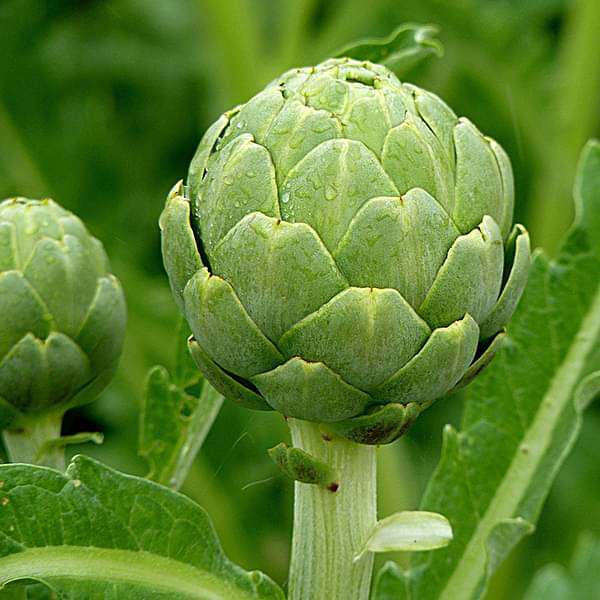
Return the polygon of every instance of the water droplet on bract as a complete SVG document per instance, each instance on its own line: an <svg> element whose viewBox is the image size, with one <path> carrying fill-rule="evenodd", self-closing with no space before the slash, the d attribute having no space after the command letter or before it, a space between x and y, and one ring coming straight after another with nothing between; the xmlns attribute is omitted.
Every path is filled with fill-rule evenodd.
<svg viewBox="0 0 600 600"><path fill-rule="evenodd" d="M287 204L289 202L290 196L289 191L285 191L282 193L281 200L283 204Z"/></svg>
<svg viewBox="0 0 600 600"><path fill-rule="evenodd" d="M315 175L309 176L309 180L314 190L319 190L321 187L321 182L319 177L316 173Z"/></svg>
<svg viewBox="0 0 600 600"><path fill-rule="evenodd" d="M277 135L284 135L288 134L291 130L291 127L287 124L282 124L278 125L272 129L273 133Z"/></svg>
<svg viewBox="0 0 600 600"><path fill-rule="evenodd" d="M46 259L47 264L52 264L56 261L55 257L51 256L46 257Z"/></svg>
<svg viewBox="0 0 600 600"><path fill-rule="evenodd" d="M247 171L246 174L247 177L250 178L254 178L256 176L256 172L252 171Z"/></svg>
<svg viewBox="0 0 600 600"><path fill-rule="evenodd" d="M233 178L230 176L225 176L223 180L226 185L232 185L233 183Z"/></svg>
<svg viewBox="0 0 600 600"><path fill-rule="evenodd" d="M337 196L337 189L332 185L330 184L326 186L325 193L325 198L330 201L334 200Z"/></svg>
<svg viewBox="0 0 600 600"><path fill-rule="evenodd" d="M311 130L315 133L322 133L330 129L330 123L327 121L321 120L323 121L317 121L312 125Z"/></svg>
<svg viewBox="0 0 600 600"><path fill-rule="evenodd" d="M297 134L290 139L289 144L288 144L290 148L295 149L296 149L301 146L305 139L305 136L301 134Z"/></svg>
<svg viewBox="0 0 600 600"><path fill-rule="evenodd" d="M382 235L378 234L374 234L366 237L366 242L368 247L371 248L378 242Z"/></svg>

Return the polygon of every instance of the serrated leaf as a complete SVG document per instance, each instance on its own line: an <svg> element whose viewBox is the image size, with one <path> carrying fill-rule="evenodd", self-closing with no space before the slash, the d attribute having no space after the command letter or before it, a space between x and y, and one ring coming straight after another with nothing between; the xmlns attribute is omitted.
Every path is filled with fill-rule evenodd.
<svg viewBox="0 0 600 600"><path fill-rule="evenodd" d="M381 38L370 38L361 40L345 47L336 53L335 57L347 57L359 60L363 60L382 64L400 76L425 58L432 55L441 56L443 52L443 48L440 42L433 37L437 34L437 27L430 25L421 25L408 23L400 26L388 36Z"/></svg>
<svg viewBox="0 0 600 600"><path fill-rule="evenodd" d="M596 538L589 534L584 534L579 541L569 570L558 564L548 564L536 573L529 588L524 596L524 600L573 600L578 599L582 600L600 598L600 579L597 575L600 571L600 539Z"/></svg>
<svg viewBox="0 0 600 600"><path fill-rule="evenodd" d="M150 371L146 383L144 404L141 417L139 454L147 460L150 470L147 477L159 483L177 489L181 487L195 457L206 437L221 407L223 399L208 383L202 382L199 398L188 393L173 382L165 367L157 366Z"/></svg>
<svg viewBox="0 0 600 600"><path fill-rule="evenodd" d="M0 465L0 587L10 582L31 579L46 584L62 598L72 600L93 598L138 600L245 599L283 600L283 593L269 578L258 572L246 572L229 561L224 554L206 512L188 498L152 482L119 473L91 459L80 456L74 458L65 475L50 469L27 465Z"/></svg>
<svg viewBox="0 0 600 600"><path fill-rule="evenodd" d="M190 355L187 340L190 332L185 321L181 316L177 330L173 376L162 366L153 367L148 374L145 387L144 400L140 420L140 434L138 452L147 461L149 468L147 478L177 490L181 487L193 462L221 408L223 397L219 394L205 381Z"/></svg>
<svg viewBox="0 0 600 600"><path fill-rule="evenodd" d="M599 357L596 351L600 338L600 238L593 229L600 213L600 187L598 183L600 164L600 143L591 141L583 152L575 192L578 217L556 260L550 262L539 252L535 258L526 292L508 329L507 341L489 370L479 377L469 388L460 433L447 426L442 456L422 502L423 510L443 511L454 528L454 541L448 548L429 553L413 555L409 588L412 596L421 600L437 599L454 600L482 598L492 572L519 540L533 528L553 479L578 435L582 409L599 391Z"/></svg>

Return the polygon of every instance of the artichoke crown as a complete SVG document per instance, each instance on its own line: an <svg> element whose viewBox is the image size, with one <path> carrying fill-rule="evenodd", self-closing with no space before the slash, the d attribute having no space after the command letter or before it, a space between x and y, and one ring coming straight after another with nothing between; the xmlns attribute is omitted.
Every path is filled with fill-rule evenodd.
<svg viewBox="0 0 600 600"><path fill-rule="evenodd" d="M186 187L175 186L161 219L164 261L176 300L185 313L195 338L192 347L196 360L214 386L228 397L255 408L273 407L286 415L322 422L343 422L365 416L381 405L412 406L412 416L481 367L477 362L513 312L526 281L530 247L526 233L519 225L511 231L514 193L510 160L497 142L483 136L469 120L458 117L438 96L401 81L383 66L344 58L328 60L318 66L288 71L245 104L226 113L207 130L191 164Z"/></svg>
<svg viewBox="0 0 600 600"><path fill-rule="evenodd" d="M124 298L119 282L108 271L108 260L100 242L91 236L78 218L51 200L40 201L15 198L0 202L0 422L5 428L27 415L66 408L92 399L109 380L117 363L123 341L125 318Z"/></svg>

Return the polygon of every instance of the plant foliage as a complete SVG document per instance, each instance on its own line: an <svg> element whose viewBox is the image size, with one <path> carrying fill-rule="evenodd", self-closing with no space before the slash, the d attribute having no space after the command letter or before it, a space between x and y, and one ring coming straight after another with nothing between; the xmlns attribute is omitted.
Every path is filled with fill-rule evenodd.
<svg viewBox="0 0 600 600"><path fill-rule="evenodd" d="M268 578L260 572L245 572L226 559L206 512L187 498L152 482L119 473L91 459L80 456L74 458L65 475L50 469L27 465L0 465L1 496L0 503L0 586L23 579L44 583L62 598L82 600L92 598L142 600L183 600L217 598L234 600L251 599L278 600L283 598L282 591Z"/></svg>

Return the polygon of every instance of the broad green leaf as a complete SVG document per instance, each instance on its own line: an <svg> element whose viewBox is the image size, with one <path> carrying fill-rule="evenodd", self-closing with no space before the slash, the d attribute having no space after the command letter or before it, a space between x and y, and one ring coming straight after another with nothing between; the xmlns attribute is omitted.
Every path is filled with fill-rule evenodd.
<svg viewBox="0 0 600 600"><path fill-rule="evenodd" d="M140 425L139 454L147 460L150 470L147 477L152 480L175 489L180 488L221 407L223 399L202 377L189 355L186 339L187 330L182 326L179 335L173 378L163 366L157 366L150 370L146 383L145 395Z"/></svg>
<svg viewBox="0 0 600 600"><path fill-rule="evenodd" d="M443 48L440 42L434 38L438 28L431 25L403 24L389 35L383 38L371 38L358 41L338 51L334 56L341 57L346 57L383 64L400 76L425 58L432 55L441 56L443 52Z"/></svg>
<svg viewBox="0 0 600 600"><path fill-rule="evenodd" d="M460 433L448 426L445 431L442 457L423 499L422 509L444 513L452 525L455 540L448 548L433 552L413 555L411 573L398 578L398 590L407 587L414 598L454 600L482 598L491 574L520 539L532 530L552 481L578 435L583 407L600 391L600 358L597 350L600 340L600 240L594 227L600 213L600 188L597 184L600 166L600 142L590 142L583 151L575 193L578 218L555 261L549 261L539 252L535 258L526 292L508 329L506 342L490 368L469 387ZM378 590L374 598L385 598ZM381 579L388 585L391 577Z"/></svg>
<svg viewBox="0 0 600 600"><path fill-rule="evenodd" d="M14 581L32 580L47 584L61 599L80 600L92 598L137 600L248 599L283 600L283 593L268 577L258 572L246 572L229 561L225 556L205 511L188 498L152 482L119 473L89 458L79 456L74 458L65 475L50 469L27 465L0 465L0 587Z"/></svg>
<svg viewBox="0 0 600 600"><path fill-rule="evenodd" d="M536 573L530 586L524 597L524 600L573 600L579 599L583 600L600 598L600 578L598 574L600 570L600 539L594 537L590 534L585 534L581 538L576 549L571 565L568 570L561 565L555 564L546 565Z"/></svg>

